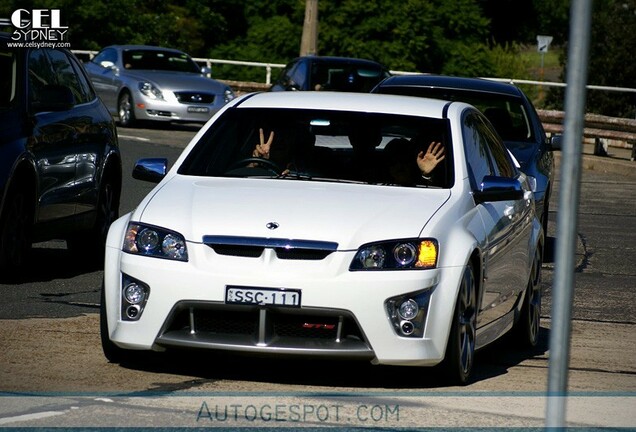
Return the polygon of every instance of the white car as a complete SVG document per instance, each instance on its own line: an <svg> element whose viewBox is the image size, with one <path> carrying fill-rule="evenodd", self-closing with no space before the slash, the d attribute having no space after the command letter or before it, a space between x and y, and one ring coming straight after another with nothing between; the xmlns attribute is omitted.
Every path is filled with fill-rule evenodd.
<svg viewBox="0 0 636 432"><path fill-rule="evenodd" d="M366 360L378 365L442 366L452 382L463 384L470 380L475 351L515 328L518 340L533 347L538 340L541 298L539 282L543 236L529 183L481 112L468 104L391 95L318 92L271 92L246 95L229 103L201 129L168 172L166 159L139 160L132 176L159 183L134 211L113 222L107 240L101 318L102 345L107 358L115 363L134 355L136 351L175 348L197 348L263 354L325 356ZM431 141L444 147L444 157L430 173L419 165Z"/></svg>

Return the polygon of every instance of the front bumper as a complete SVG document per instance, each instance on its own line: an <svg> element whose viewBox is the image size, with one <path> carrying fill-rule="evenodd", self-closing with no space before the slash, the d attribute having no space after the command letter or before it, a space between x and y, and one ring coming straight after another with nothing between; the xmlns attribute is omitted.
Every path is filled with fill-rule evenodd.
<svg viewBox="0 0 636 432"><path fill-rule="evenodd" d="M258 258L219 255L206 245L188 243L189 262L177 262L128 254L107 246L105 277L106 302L110 339L123 349L158 350L168 347L190 347L261 353L340 357L367 359L376 364L399 365L435 365L443 359L457 292L463 269L459 267L428 270L396 271L364 271L350 272L348 268L355 252L335 252L320 260L313 261L278 259L272 250L267 250ZM398 334L389 319L386 308L387 298L423 291L431 292L423 337L409 338ZM302 293L302 307L296 308L225 305L225 290L227 285L253 287L299 289ZM142 316L136 321L121 320L122 273L140 281L151 289Z"/></svg>
<svg viewBox="0 0 636 432"><path fill-rule="evenodd" d="M224 95L215 95L213 103L181 103L173 97L167 97L167 100L159 100L151 99L139 93L135 100L134 113L137 120L171 121L190 122L205 123L218 111L225 105Z"/></svg>

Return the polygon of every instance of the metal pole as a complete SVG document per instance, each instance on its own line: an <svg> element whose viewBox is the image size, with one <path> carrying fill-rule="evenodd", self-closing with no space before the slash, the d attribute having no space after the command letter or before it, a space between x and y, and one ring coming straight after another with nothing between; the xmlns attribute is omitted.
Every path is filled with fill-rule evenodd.
<svg viewBox="0 0 636 432"><path fill-rule="evenodd" d="M546 428L562 428L565 424L571 327L571 319L578 220L578 209L580 189L582 141L583 137L590 30L592 0L576 0L571 2L570 17L571 21L567 70L567 85L565 99L565 114L564 131L560 173L560 186L557 225L558 238L556 243L555 272L553 291L552 320L549 349L548 392L546 419Z"/></svg>

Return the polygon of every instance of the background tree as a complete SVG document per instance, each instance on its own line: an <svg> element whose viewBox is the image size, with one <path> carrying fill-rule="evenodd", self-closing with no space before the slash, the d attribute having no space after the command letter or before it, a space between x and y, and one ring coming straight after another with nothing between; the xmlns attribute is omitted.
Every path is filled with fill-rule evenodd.
<svg viewBox="0 0 636 432"><path fill-rule="evenodd" d="M636 28L636 0L607 0L602 2L598 1L593 3L588 71L588 83L600 86L633 88L636 81L636 64L631 60L636 48L636 33L632 30ZM588 112L615 117L632 118L636 117L636 96L632 93L597 90L588 90L586 102ZM548 107L559 110L563 109L564 92L563 88L555 88L550 91L547 102ZM560 79L565 82L567 75L567 45L562 57L563 71Z"/></svg>

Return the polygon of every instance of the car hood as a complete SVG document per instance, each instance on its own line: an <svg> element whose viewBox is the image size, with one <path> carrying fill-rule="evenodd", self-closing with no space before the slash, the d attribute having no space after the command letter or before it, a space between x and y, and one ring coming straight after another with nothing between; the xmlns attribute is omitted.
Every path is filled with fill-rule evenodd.
<svg viewBox="0 0 636 432"><path fill-rule="evenodd" d="M525 170L527 166L533 159L538 149L538 145L535 143L522 142L514 141L504 141L505 145L512 153L518 161L521 166L521 170Z"/></svg>
<svg viewBox="0 0 636 432"><path fill-rule="evenodd" d="M126 74L130 78L142 81L147 80L152 82L159 86L162 90L183 91L194 91L222 93L227 86L224 84L200 74L183 72L145 70L143 71L132 71Z"/></svg>
<svg viewBox="0 0 636 432"><path fill-rule="evenodd" d="M387 239L418 237L431 216L448 200L451 191L442 189L426 189L344 184L297 180L285 180L198 178L175 176L160 187L156 194L147 197L132 217L133 220L170 229L179 232L190 242L201 242L205 235L215 235L326 241L339 243L338 250L354 250L364 243ZM274 230L266 228L269 222L276 222L279 227Z"/></svg>

